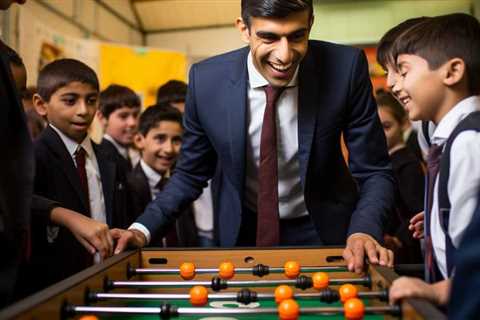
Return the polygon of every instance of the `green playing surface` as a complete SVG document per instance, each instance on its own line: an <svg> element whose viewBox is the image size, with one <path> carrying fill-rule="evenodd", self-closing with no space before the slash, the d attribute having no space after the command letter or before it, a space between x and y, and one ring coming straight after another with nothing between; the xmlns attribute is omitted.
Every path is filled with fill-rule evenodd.
<svg viewBox="0 0 480 320"><path fill-rule="evenodd" d="M206 315L190 316L180 316L172 319L182 319L213 320L242 320L246 319L253 320L269 320L278 319L278 315L242 315L234 316L230 315L226 316L216 315ZM303 307L324 307L341 306L341 303L334 303L330 304L319 302L313 299L299 299L300 309ZM234 301L216 301L208 303L210 304L205 307L228 308L238 308L239 304ZM299 319L344 319L344 315L301 315ZM263 300L257 303L252 303L246 306L256 308L276 308L277 306L273 300ZM135 307L133 306L144 307L159 307L162 302L147 302L132 302L122 306ZM160 319L159 316L117 316L113 319ZM167 302L178 307L191 307L190 303L185 300L176 300ZM366 315L364 319L371 320L384 319L383 315ZM369 302L368 300L364 300L365 305L367 306Z"/></svg>

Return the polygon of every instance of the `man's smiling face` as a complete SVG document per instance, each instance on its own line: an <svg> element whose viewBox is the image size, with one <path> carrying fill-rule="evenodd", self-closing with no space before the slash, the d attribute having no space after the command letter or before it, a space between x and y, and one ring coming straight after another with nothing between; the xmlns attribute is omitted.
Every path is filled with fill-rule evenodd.
<svg viewBox="0 0 480 320"><path fill-rule="evenodd" d="M284 18L260 18L252 17L250 20L250 27L245 26L242 30L244 39L249 43L254 64L256 68L269 83L274 86L279 87L287 86L294 76L297 67L307 52L309 34L312 21L309 11L306 10L301 12L291 14Z"/></svg>

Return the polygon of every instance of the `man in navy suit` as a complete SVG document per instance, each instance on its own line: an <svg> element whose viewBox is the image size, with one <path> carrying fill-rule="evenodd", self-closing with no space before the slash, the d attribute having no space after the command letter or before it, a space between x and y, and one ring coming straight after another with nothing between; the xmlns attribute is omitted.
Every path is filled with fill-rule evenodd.
<svg viewBox="0 0 480 320"><path fill-rule="evenodd" d="M126 245L144 246L153 233L163 233L179 212L199 196L207 181L213 177L212 192L214 196L216 236L221 246L330 245L346 244L344 255L350 269L361 272L366 254L371 263L393 264L393 254L378 244L383 235L383 226L393 202L393 180L384 137L378 118L369 80L367 62L361 50L308 39L313 20L312 0L242 0L242 18L237 18L237 25L248 47L221 55L193 65L190 72L184 123L185 131L181 155L169 184L166 188L127 231L114 230L111 235L118 239L116 252L122 251ZM349 169L342 156L340 143L342 131L350 152Z"/></svg>

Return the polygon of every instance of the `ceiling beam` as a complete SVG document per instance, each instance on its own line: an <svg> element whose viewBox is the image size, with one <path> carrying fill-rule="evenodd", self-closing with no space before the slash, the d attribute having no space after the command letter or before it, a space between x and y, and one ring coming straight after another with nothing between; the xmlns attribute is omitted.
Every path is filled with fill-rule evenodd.
<svg viewBox="0 0 480 320"><path fill-rule="evenodd" d="M146 46L146 32L142 21L138 11L135 5L133 0L129 0L130 7L133 13L138 26L142 37L142 45L145 46Z"/></svg>
<svg viewBox="0 0 480 320"><path fill-rule="evenodd" d="M117 11L102 0L95 0L96 3L118 19L125 24L131 28L141 33L143 33L142 32L141 28L130 21Z"/></svg>
<svg viewBox="0 0 480 320"><path fill-rule="evenodd" d="M198 26L186 27L176 28L158 29L146 30L147 35L152 34L167 33L174 32L193 31L202 30L213 29L231 27L235 27L234 23L230 23L226 24L220 24L212 25Z"/></svg>

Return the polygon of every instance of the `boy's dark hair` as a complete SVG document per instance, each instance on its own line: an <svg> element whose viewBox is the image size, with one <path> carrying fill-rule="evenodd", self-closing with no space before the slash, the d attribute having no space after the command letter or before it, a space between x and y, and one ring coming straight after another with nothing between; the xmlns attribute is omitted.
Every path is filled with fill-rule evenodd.
<svg viewBox="0 0 480 320"><path fill-rule="evenodd" d="M100 93L99 102L99 110L105 118L109 119L109 117L114 111L123 107L134 108L140 109L141 105L140 99L136 93L131 89L125 86L118 85L113 83Z"/></svg>
<svg viewBox="0 0 480 320"><path fill-rule="evenodd" d="M37 87L38 93L44 101L50 101L51 96L59 89L73 82L79 82L90 85L96 90L99 91L99 86L98 79L94 70L82 62L74 59L59 59L48 64L40 71L37 82Z"/></svg>
<svg viewBox="0 0 480 320"><path fill-rule="evenodd" d="M435 70L449 60L455 58L459 58L464 61L466 68L466 72L469 94L474 95L480 93L480 24L477 19L470 15L461 13L457 13L447 15L434 17L426 20L414 26L401 35L394 44L392 48L392 55L395 61L400 54L411 54L416 55L426 60L431 70Z"/></svg>
<svg viewBox="0 0 480 320"><path fill-rule="evenodd" d="M164 121L169 121L178 122L183 128L182 115L180 111L168 103L163 103L148 107L141 115L139 121L139 125L138 130L141 135L146 136L151 129L157 126L159 122Z"/></svg>
<svg viewBox="0 0 480 320"><path fill-rule="evenodd" d="M310 19L313 17L313 7L312 0L241 0L241 11L242 19L249 29L251 25L251 17L270 18L284 18L291 14L308 10Z"/></svg>
<svg viewBox="0 0 480 320"><path fill-rule="evenodd" d="M185 82L177 80L171 80L158 88L157 93L157 100L156 104L161 104L167 102L167 103L178 102L184 102L186 98L187 86Z"/></svg>
<svg viewBox="0 0 480 320"><path fill-rule="evenodd" d="M394 27L389 30L383 35L378 44L377 51L377 62L386 70L388 65L395 67L396 65L395 61L393 58L391 50L394 43L396 39L409 29L418 24L430 18L428 17L419 17L406 20Z"/></svg>
<svg viewBox="0 0 480 320"><path fill-rule="evenodd" d="M10 47L4 44L2 44L1 49L3 49L6 54L7 57L10 64L12 64L18 67L24 67L24 64L22 59L15 50L14 50Z"/></svg>
<svg viewBox="0 0 480 320"><path fill-rule="evenodd" d="M394 97L391 93L381 89L376 92L376 103L379 108L388 108L394 118L398 122L402 124L407 120L407 114L405 110L401 105Z"/></svg>

